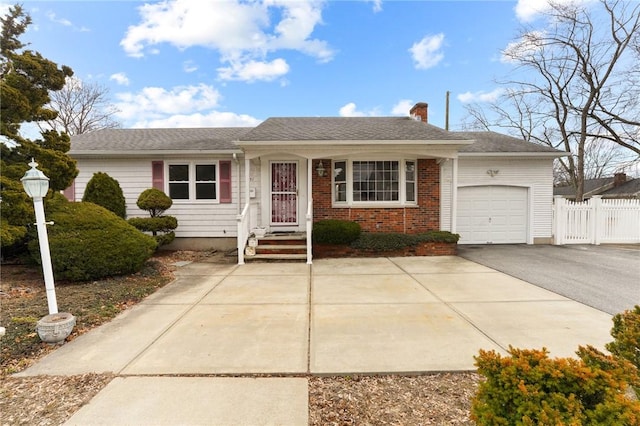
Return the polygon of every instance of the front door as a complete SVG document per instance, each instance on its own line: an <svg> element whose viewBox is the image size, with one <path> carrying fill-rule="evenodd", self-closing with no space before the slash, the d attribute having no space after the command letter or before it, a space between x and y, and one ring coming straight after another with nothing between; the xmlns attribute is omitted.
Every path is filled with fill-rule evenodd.
<svg viewBox="0 0 640 426"><path fill-rule="evenodd" d="M291 161L285 162L271 162L271 226L294 226L298 224L298 185L297 162Z"/></svg>

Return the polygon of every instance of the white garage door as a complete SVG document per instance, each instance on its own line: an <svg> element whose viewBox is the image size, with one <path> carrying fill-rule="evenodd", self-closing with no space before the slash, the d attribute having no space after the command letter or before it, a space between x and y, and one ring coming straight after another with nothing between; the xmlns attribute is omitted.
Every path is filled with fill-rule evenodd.
<svg viewBox="0 0 640 426"><path fill-rule="evenodd" d="M458 189L458 201L457 232L461 237L459 243L464 244L511 243L527 243L528 204L527 198L527 188L502 186L478 186L476 187L462 187Z"/></svg>

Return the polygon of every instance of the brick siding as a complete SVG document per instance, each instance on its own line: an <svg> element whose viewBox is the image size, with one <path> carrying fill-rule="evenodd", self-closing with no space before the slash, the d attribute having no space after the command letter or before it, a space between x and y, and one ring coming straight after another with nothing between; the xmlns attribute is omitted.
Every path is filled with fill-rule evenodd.
<svg viewBox="0 0 640 426"><path fill-rule="evenodd" d="M314 221L329 219L337 219L354 221L360 224L364 232L390 232L411 234L439 230L440 218L440 168L434 159L418 159L417 164L417 206L390 208L340 207L332 208L331 171L323 177L313 175L313 207ZM323 164L331 164L331 160L323 159ZM318 160L312 165L316 167Z"/></svg>

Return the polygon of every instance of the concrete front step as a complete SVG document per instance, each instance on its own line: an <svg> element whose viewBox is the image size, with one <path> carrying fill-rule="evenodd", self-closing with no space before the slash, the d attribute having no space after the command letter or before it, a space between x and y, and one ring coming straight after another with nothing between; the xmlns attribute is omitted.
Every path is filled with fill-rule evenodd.
<svg viewBox="0 0 640 426"><path fill-rule="evenodd" d="M270 260L306 260L307 258L306 254L257 254L255 255L245 255L245 260L253 260L257 259Z"/></svg>
<svg viewBox="0 0 640 426"><path fill-rule="evenodd" d="M306 233L283 233L281 234L267 234L263 237L258 237L258 241L271 241L294 240L306 240Z"/></svg>
<svg viewBox="0 0 640 426"><path fill-rule="evenodd" d="M285 245L283 244L260 244L255 248L262 250L306 250L306 245L290 244Z"/></svg>

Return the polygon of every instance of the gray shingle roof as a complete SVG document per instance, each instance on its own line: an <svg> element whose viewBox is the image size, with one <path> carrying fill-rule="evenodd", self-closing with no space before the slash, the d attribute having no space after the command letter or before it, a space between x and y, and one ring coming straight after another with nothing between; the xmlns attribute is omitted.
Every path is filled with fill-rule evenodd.
<svg viewBox="0 0 640 426"><path fill-rule="evenodd" d="M470 139L463 135L458 135L440 128L413 119L409 117L277 117L268 119L242 137L240 141L362 141L411 140L415 141L424 140L449 140L453 141Z"/></svg>
<svg viewBox="0 0 640 426"><path fill-rule="evenodd" d="M626 181L625 183L621 184L603 192L602 195L606 197L619 196L640 196L640 178L635 178Z"/></svg>
<svg viewBox="0 0 640 426"><path fill-rule="evenodd" d="M586 194L611 184L613 184L614 177L606 177L604 178L585 179L584 183L584 187L583 191ZM553 191L554 195L571 196L575 196L576 190L574 186L570 185L556 186Z"/></svg>
<svg viewBox="0 0 640 426"><path fill-rule="evenodd" d="M80 151L122 151L195 150L238 150L237 145L233 142L253 128L234 127L230 128L178 128L156 129L104 129L71 137L72 146L70 154Z"/></svg>
<svg viewBox="0 0 640 426"><path fill-rule="evenodd" d="M459 149L461 153L558 153L562 152L550 147L525 141L521 139L499 133L488 131L471 131L467 132L451 132L457 135L465 137L469 139L473 139L477 142Z"/></svg>
<svg viewBox="0 0 640 426"><path fill-rule="evenodd" d="M601 195L605 198L626 197L632 197L640 195L640 178L630 178L625 182L617 186L613 186L615 177L603 177L605 178L585 179L584 184L584 194L589 196L592 195ZM575 197L575 188L571 185L554 187L553 194L568 197Z"/></svg>

